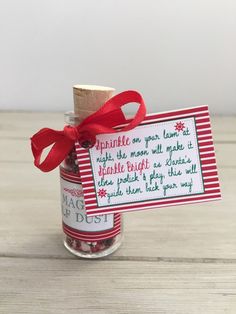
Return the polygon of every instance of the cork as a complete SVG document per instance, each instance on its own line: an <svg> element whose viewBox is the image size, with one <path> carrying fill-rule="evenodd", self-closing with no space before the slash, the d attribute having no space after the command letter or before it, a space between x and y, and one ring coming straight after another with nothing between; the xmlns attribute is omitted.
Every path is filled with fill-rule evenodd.
<svg viewBox="0 0 236 314"><path fill-rule="evenodd" d="M80 122L85 119L85 118L99 109L108 99L112 97L112 96L115 91L115 89L110 87L91 85L74 85L73 87L74 103L74 111L77 116L78 113Z"/></svg>

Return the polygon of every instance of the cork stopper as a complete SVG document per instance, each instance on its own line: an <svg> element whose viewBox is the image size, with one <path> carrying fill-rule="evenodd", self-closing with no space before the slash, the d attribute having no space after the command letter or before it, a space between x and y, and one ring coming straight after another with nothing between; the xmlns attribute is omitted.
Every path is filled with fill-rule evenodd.
<svg viewBox="0 0 236 314"><path fill-rule="evenodd" d="M111 98L115 90L114 88L101 86L91 85L74 85L73 87L74 103L74 110L75 114L78 114L79 116L80 121L84 120L85 118L96 111L110 98Z"/></svg>

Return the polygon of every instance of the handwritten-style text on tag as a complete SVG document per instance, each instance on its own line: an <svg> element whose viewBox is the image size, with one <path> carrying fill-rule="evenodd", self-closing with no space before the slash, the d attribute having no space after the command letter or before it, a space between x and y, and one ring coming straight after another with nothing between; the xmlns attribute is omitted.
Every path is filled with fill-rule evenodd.
<svg viewBox="0 0 236 314"><path fill-rule="evenodd" d="M140 125L131 131L111 134L98 135L95 146L89 150L85 150L77 144L76 148L85 201L86 213L90 215L129 211L158 207L184 204L188 203L206 201L220 198L220 191L208 109L207 105L199 107L157 114L148 115Z"/></svg>

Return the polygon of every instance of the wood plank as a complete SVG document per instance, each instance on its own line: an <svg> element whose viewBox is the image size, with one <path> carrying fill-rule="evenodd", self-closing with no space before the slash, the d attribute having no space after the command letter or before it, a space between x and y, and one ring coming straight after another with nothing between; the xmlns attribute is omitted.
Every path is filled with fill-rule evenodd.
<svg viewBox="0 0 236 314"><path fill-rule="evenodd" d="M64 124L63 112L57 112L53 113L31 112L0 112L0 137L5 138L23 138L27 139L40 129L40 128L47 127L58 129L62 129ZM215 141L225 141L236 142L236 116L222 117L218 117L212 117L212 123L213 133ZM15 130L17 125L17 131Z"/></svg>
<svg viewBox="0 0 236 314"><path fill-rule="evenodd" d="M236 240L235 233L236 227L235 194L235 185L236 169L226 169L220 173L223 191L223 200L215 202L166 208L125 214L125 239L122 248L113 255L114 260L118 257L125 258L161 257L192 258L236 258ZM37 256L73 258L63 247L61 241L61 220L59 198L59 183L57 170L49 174L42 174L30 164L25 164L16 168L9 164L0 164L0 173L5 180L0 180L0 203L1 219L0 242L0 256Z"/></svg>
<svg viewBox="0 0 236 314"><path fill-rule="evenodd" d="M224 141L231 142L236 142L236 125L235 120L236 122L236 116L226 117L219 116L215 116L211 118L212 127L213 135L215 142L226 142Z"/></svg>
<svg viewBox="0 0 236 314"><path fill-rule="evenodd" d="M63 128L64 120L63 113L41 113L19 112L0 112L0 137L5 138L23 138L27 139L40 129L44 127L48 127L52 128L59 129Z"/></svg>
<svg viewBox="0 0 236 314"><path fill-rule="evenodd" d="M53 313L62 314L66 313L75 314L125 314L163 313L180 314L197 314L201 313L216 314L234 314L236 310L236 265L223 263L198 263L194 264L184 263L164 263L121 261L117 262L102 260L98 261L64 260L5 258L0 258L0 265L0 313L6 314L19 313L30 314L34 313L41 314Z"/></svg>

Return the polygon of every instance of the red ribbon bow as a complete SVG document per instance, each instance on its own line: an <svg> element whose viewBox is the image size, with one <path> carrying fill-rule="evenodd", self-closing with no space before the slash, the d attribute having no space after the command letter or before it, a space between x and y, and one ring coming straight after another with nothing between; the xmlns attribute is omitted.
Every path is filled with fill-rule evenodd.
<svg viewBox="0 0 236 314"><path fill-rule="evenodd" d="M83 122L77 126L65 126L62 132L48 128L44 128L32 136L31 141L31 147L34 158L34 163L36 167L45 172L51 171L59 165L66 157L73 147L75 142L79 141L80 145L87 148L92 147L95 143L97 134L112 133L131 130L137 126L144 118L146 113L146 109L144 101L141 95L135 91L125 91L109 99L100 109L83 120ZM130 102L139 103L139 107L133 119L127 120L122 112L121 107ZM53 144L51 149L43 162L41 164L40 161L41 155L44 149ZM126 126L116 131L113 127L129 122Z"/></svg>

